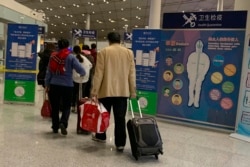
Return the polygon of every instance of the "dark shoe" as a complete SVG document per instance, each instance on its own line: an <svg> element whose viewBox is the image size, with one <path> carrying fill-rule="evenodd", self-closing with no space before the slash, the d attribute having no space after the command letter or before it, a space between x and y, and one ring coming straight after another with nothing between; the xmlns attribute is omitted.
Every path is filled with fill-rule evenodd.
<svg viewBox="0 0 250 167"><path fill-rule="evenodd" d="M116 150L119 152L123 152L124 148L123 146L119 146L115 148L117 149Z"/></svg>
<svg viewBox="0 0 250 167"><path fill-rule="evenodd" d="M58 129L53 129L53 133L58 133Z"/></svg>
<svg viewBox="0 0 250 167"><path fill-rule="evenodd" d="M103 140L95 137L97 136L93 135L92 136L92 140L102 143L106 143L106 140Z"/></svg>
<svg viewBox="0 0 250 167"><path fill-rule="evenodd" d="M81 129L77 129L77 134L79 134L90 135L91 133L91 132Z"/></svg>
<svg viewBox="0 0 250 167"><path fill-rule="evenodd" d="M59 126L61 130L61 134L63 135L67 135L67 131L63 123L62 122Z"/></svg>
<svg viewBox="0 0 250 167"><path fill-rule="evenodd" d="M74 108L76 107L71 107L71 112L73 113L77 113L76 109Z"/></svg>

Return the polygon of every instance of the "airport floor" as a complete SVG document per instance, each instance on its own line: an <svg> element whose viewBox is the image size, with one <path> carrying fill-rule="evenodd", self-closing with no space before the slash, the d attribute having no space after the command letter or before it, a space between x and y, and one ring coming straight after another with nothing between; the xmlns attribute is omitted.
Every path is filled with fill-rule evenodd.
<svg viewBox="0 0 250 167"><path fill-rule="evenodd" d="M63 137L61 134L53 134L51 130L51 123L49 119L43 119L40 115L40 110L43 98L41 88L37 86L36 95L36 101L35 105L3 104L3 83L0 83L0 142L0 166L3 167L133 167L137 166L146 167L234 167L250 167L250 143L229 137L230 132L222 132L174 124L159 120L158 123L163 141L164 154L159 156L158 160L153 156L140 157L138 162L132 157L128 137L124 152L122 153L116 151L114 145L113 121L111 118L111 124L108 130L108 139L106 143L99 143L91 140L91 135L76 135L76 114L71 114L69 122L68 135ZM131 115L127 114L127 120Z"/></svg>

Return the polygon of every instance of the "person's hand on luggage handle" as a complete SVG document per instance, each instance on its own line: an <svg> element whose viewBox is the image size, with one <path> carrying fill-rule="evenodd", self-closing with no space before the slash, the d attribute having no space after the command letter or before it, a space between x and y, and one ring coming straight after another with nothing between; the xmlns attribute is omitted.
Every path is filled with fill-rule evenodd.
<svg viewBox="0 0 250 167"><path fill-rule="evenodd" d="M137 98L137 95L135 94L131 94L130 97L130 99Z"/></svg>
<svg viewBox="0 0 250 167"><path fill-rule="evenodd" d="M91 94L91 100L93 100L96 104L98 101L97 95L93 94Z"/></svg>

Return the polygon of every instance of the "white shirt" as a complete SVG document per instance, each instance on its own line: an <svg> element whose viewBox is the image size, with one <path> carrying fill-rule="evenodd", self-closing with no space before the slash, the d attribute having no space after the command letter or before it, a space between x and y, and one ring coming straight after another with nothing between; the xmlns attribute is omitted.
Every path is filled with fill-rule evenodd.
<svg viewBox="0 0 250 167"><path fill-rule="evenodd" d="M83 62L81 63L82 65L85 70L86 74L82 77L74 70L73 71L73 81L77 83L86 83L89 79L90 71L93 66L92 64L85 56L81 55L79 55L83 58Z"/></svg>

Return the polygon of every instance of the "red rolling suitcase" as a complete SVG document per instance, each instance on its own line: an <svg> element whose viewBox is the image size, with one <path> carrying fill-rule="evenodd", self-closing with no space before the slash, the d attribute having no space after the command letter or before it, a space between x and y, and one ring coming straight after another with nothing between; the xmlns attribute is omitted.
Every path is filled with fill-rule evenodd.
<svg viewBox="0 0 250 167"><path fill-rule="evenodd" d="M141 109L138 100L137 101L137 102L139 109L140 118L135 118L134 116L132 104L131 100L129 100L130 108L131 108L132 118L127 123L127 128L129 136L132 154L137 161L140 156L154 155L156 159L158 159L158 155L163 153L163 145L157 123L155 119L150 117L142 117Z"/></svg>
<svg viewBox="0 0 250 167"><path fill-rule="evenodd" d="M76 130L77 134L89 134L91 133L81 128L80 123L81 125L81 119L80 108L79 106L83 104L87 101L88 101L89 98L82 98L82 83L79 83L79 99L77 103L77 126Z"/></svg>

